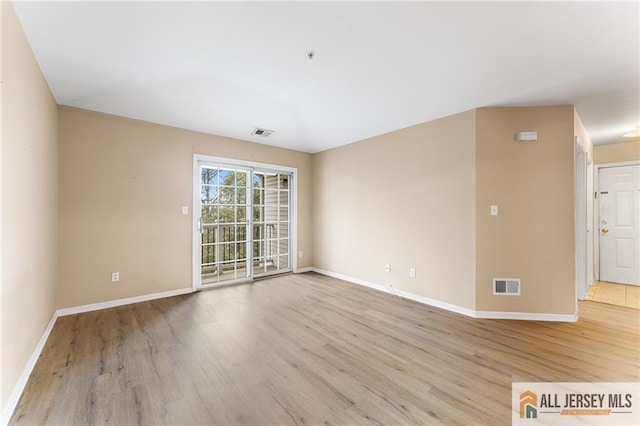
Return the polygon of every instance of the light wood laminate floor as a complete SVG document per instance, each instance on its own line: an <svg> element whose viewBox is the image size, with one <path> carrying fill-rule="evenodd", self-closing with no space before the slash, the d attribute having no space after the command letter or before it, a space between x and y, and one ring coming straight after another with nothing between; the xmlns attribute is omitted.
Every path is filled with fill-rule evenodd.
<svg viewBox="0 0 640 426"><path fill-rule="evenodd" d="M312 273L278 277L246 285L224 288L66 317L58 319L11 420L11 424L104 424L131 425L250 424L254 425L313 424L481 424L492 425L511 424L511 383L515 381L638 381L640 372L640 319L638 310L582 301L578 323L563 323L473 319Z"/></svg>

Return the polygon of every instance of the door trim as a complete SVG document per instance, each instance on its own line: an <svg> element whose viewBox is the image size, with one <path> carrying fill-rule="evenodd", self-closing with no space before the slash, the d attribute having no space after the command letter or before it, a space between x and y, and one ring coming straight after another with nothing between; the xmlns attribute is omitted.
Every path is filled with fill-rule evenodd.
<svg viewBox="0 0 640 426"><path fill-rule="evenodd" d="M586 222L587 218L587 181L586 177L587 169L588 152L581 145L577 136L575 141L574 176L574 209L575 231L575 272L576 300L582 300L586 299L587 289L588 285L587 280L587 226ZM577 310L577 301L576 303L576 312Z"/></svg>
<svg viewBox="0 0 640 426"><path fill-rule="evenodd" d="M197 153L193 155L192 180L192 219L191 223L192 243L192 254L191 258L192 266L192 287L194 291L202 289L200 285L200 272L199 261L197 261L200 257L200 245L198 231L198 225L200 202L200 177L197 171L201 162L214 163L218 165L233 167L240 167L252 169L258 169L261 171L268 171L290 173L292 177L292 183L289 193L291 205L290 218L290 248L291 270L297 272L297 205L298 169L293 167L214 156ZM247 279L243 279L238 282L244 282L251 281L252 277ZM231 284L239 280L235 280L226 283Z"/></svg>
<svg viewBox="0 0 640 426"><path fill-rule="evenodd" d="M600 281L600 256L599 233L594 230L599 229L599 224L600 220L599 215L599 199L592 197L593 205L593 236L594 258L594 271L595 281ZM599 190L599 172L601 168L607 168L640 165L640 160L633 160L631 161L627 161L612 163L594 164L593 189L595 195Z"/></svg>

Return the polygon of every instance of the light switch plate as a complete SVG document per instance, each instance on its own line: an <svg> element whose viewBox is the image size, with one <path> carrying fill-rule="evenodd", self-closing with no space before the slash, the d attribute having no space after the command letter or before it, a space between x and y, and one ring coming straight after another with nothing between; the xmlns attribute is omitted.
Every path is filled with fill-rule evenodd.
<svg viewBox="0 0 640 426"><path fill-rule="evenodd" d="M188 213L188 206L182 206L182 213L183 215L187 215Z"/></svg>
<svg viewBox="0 0 640 426"><path fill-rule="evenodd" d="M496 205L492 205L490 211L492 216L497 216L498 214L498 206Z"/></svg>

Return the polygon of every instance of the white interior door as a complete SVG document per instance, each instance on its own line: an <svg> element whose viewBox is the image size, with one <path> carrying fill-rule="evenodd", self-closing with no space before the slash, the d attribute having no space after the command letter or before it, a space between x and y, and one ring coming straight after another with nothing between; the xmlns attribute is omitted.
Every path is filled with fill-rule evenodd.
<svg viewBox="0 0 640 426"><path fill-rule="evenodd" d="M598 188L599 210L600 277L601 281L606 281L625 284L640 285L640 165L625 166L605 168L599 170Z"/></svg>

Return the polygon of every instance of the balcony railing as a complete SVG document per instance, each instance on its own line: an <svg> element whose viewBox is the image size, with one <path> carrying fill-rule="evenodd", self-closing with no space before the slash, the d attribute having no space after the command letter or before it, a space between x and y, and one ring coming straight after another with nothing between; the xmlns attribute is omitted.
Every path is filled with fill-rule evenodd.
<svg viewBox="0 0 640 426"><path fill-rule="evenodd" d="M201 238L201 271L203 275L214 274L218 272L223 272L245 268L247 257L247 230L248 226L244 223L231 223L229 224L203 224ZM258 223L253 225L253 258L261 265L272 264L276 261L278 256L284 254L280 248L281 243L286 243L287 247L284 252L288 252L288 236L286 232L283 237L278 238L277 223Z"/></svg>

